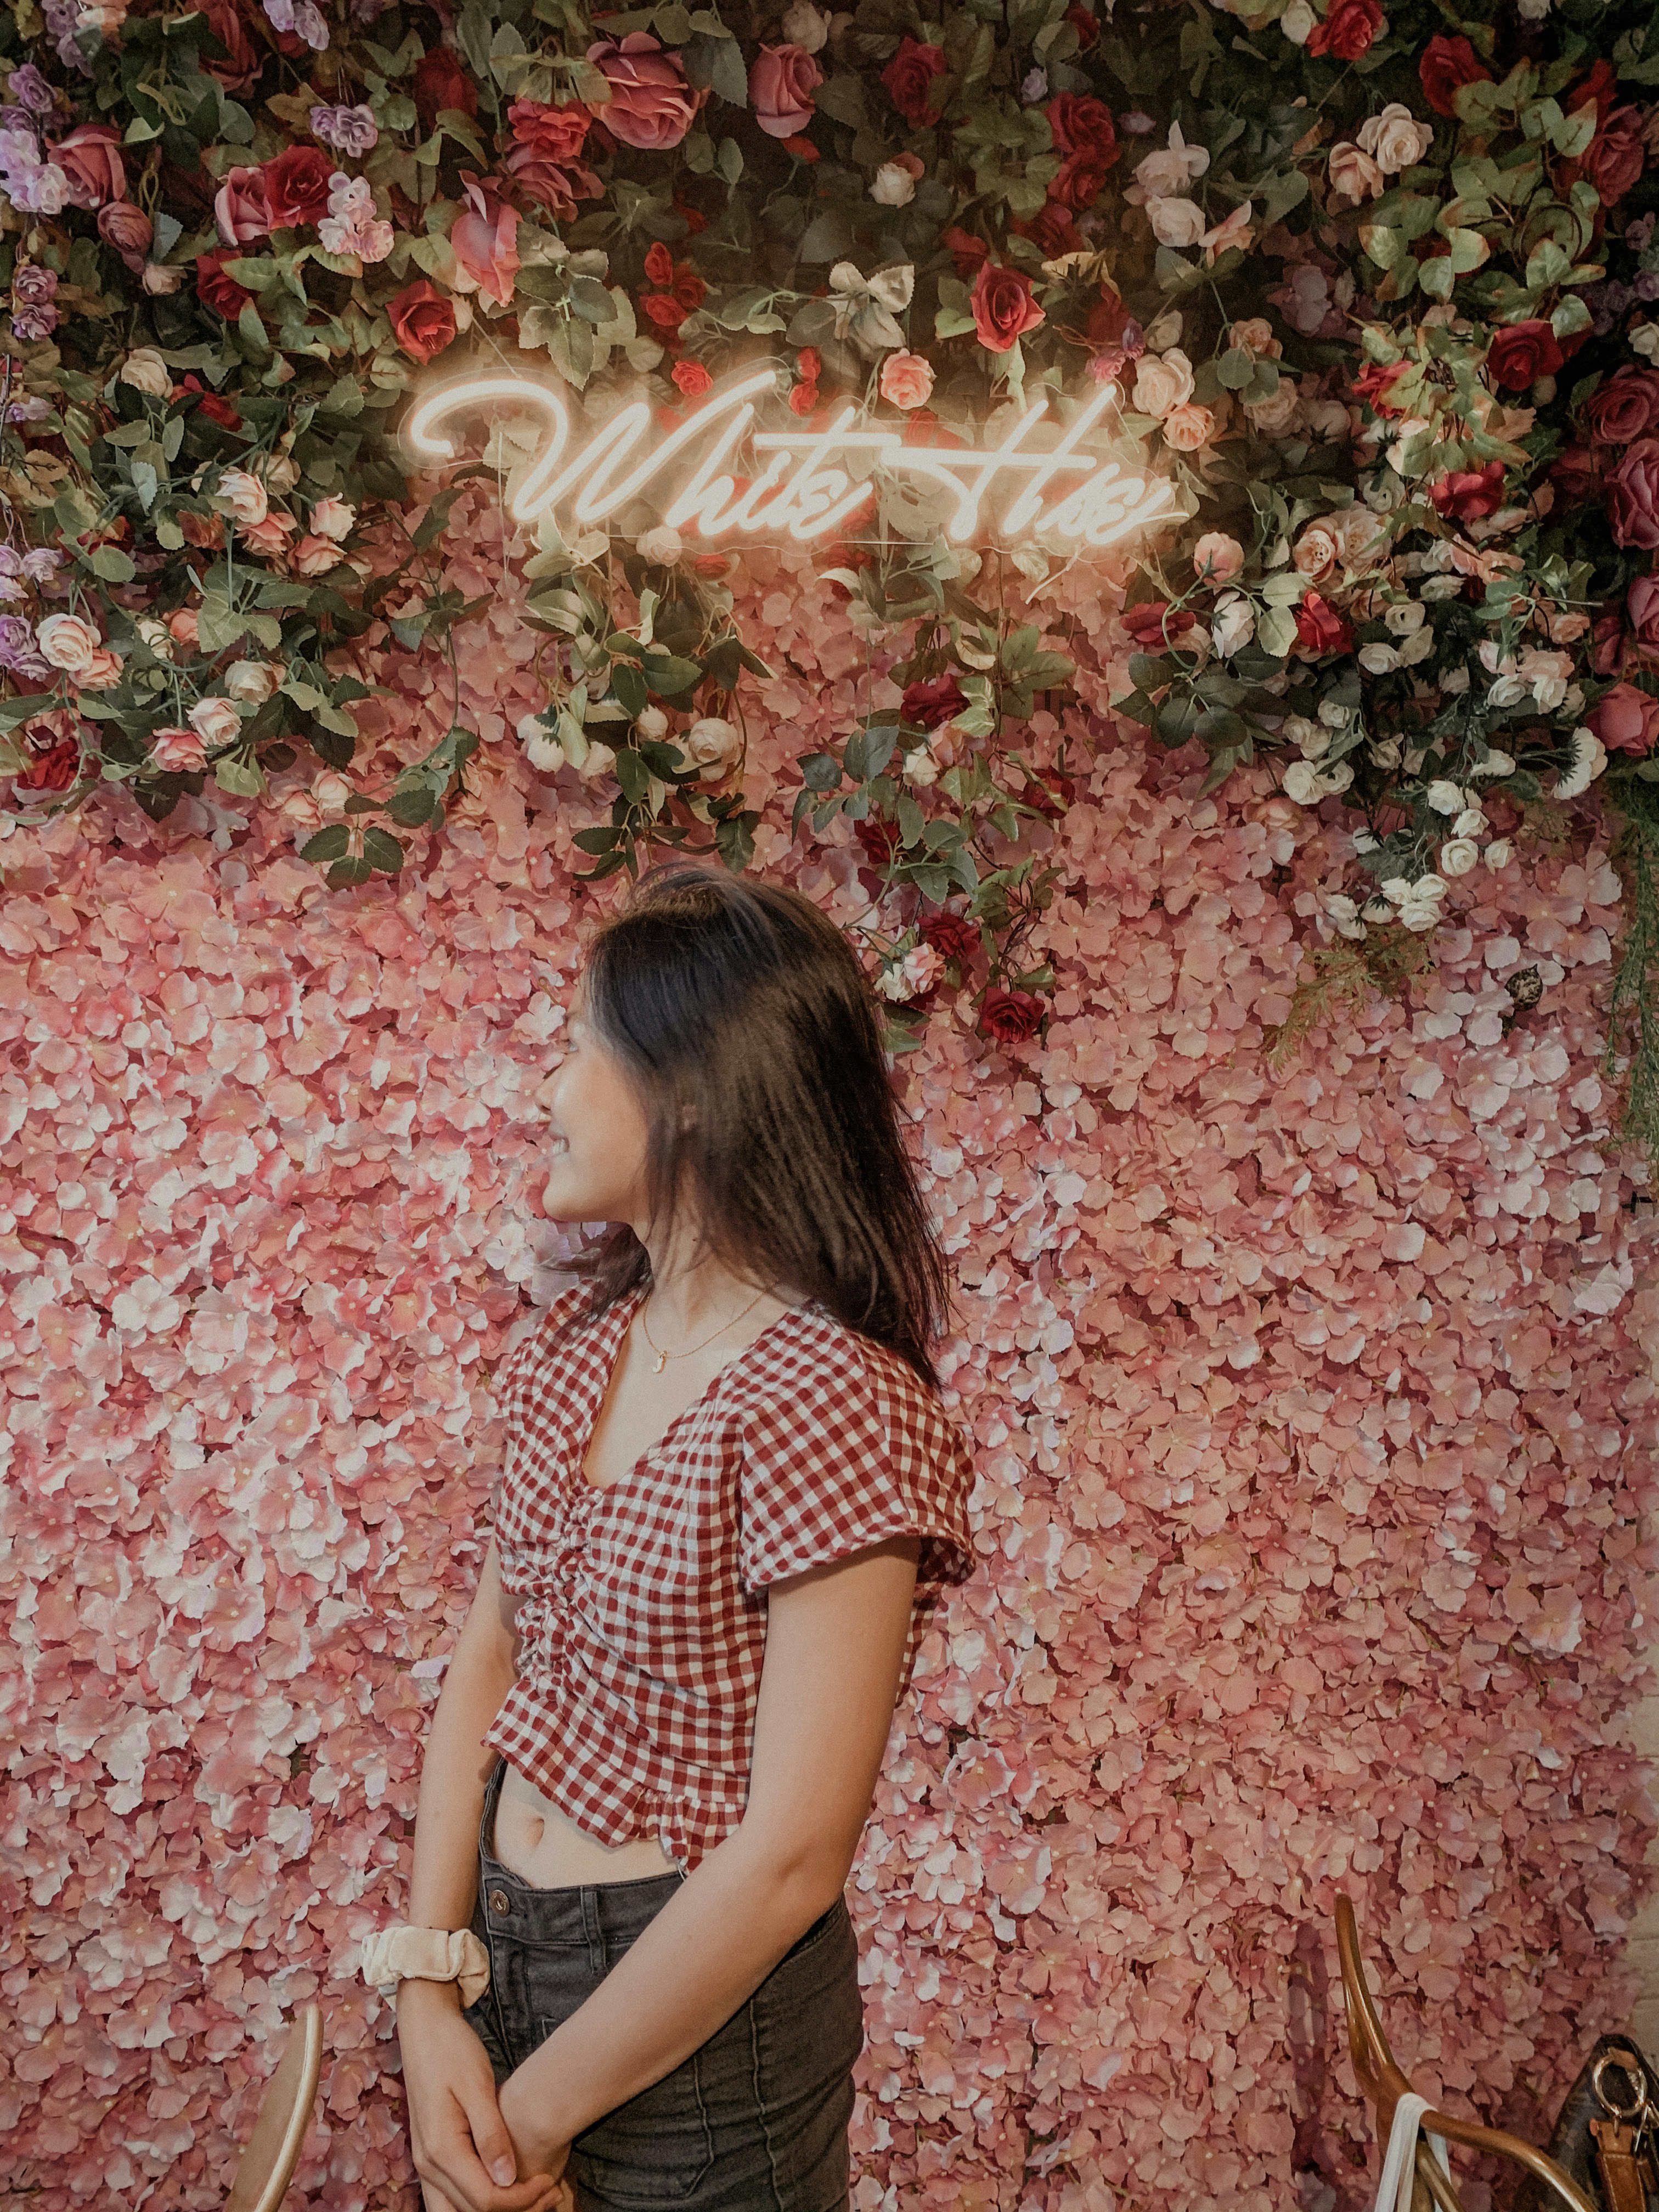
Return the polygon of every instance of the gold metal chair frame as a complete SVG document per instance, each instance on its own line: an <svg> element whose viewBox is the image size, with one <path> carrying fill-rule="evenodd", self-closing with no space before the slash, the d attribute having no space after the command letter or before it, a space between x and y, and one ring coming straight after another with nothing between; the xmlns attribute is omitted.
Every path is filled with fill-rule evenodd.
<svg viewBox="0 0 1659 2212"><path fill-rule="evenodd" d="M1349 2048L1359 2090L1375 2109L1379 2142L1386 2144L1400 2098L1412 2092L1412 2085L1393 2057L1364 1977L1353 1906L1346 1894L1338 1896L1335 1909L1338 1946L1346 2012ZM1550 2198L1576 2212L1600 2211L1571 2179L1543 2152L1522 2139L1435 2109L1423 2115L1422 2129L1445 2140L1519 2163L1550 2193ZM1426 2142L1419 2140L1416 2154L1414 2207L1431 2205L1436 2212L1463 2212L1456 2188L1442 2172Z"/></svg>
<svg viewBox="0 0 1659 2212"><path fill-rule="evenodd" d="M320 2076L322 2050L321 2010L313 2003L299 2009L290 2027L281 2060L265 2090L252 2136L243 2154L224 2206L224 2212L277 2212L295 2170L310 2124Z"/></svg>

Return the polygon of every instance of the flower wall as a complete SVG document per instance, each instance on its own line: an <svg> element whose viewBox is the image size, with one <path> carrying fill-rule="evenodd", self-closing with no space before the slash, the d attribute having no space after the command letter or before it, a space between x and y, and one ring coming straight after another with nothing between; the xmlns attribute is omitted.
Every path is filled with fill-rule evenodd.
<svg viewBox="0 0 1659 2212"><path fill-rule="evenodd" d="M1599 1071L1619 884L1595 838L1465 880L1401 995L1333 996L1301 1048L1270 1060L1352 835L1249 767L1206 799L1200 749L1170 754L1107 713L1133 642L1115 587L1075 573L1034 614L1080 657L1076 696L1029 731L1038 772L1067 744L1073 803L1038 832L1058 889L1031 941L1054 975L1047 1037L988 1044L941 994L902 1068L919 1154L961 1283L962 1327L945 1368L976 1447L978 1575L950 1599L896 1726L854 1886L869 2021L855 2136L858 2212L1358 2208L1370 2134L1341 2052L1331 1905L1352 1893L1395 2046L1424 2087L1535 2133L1591 2033L1619 2017L1619 1954L1653 1820L1624 1730L1650 1641L1651 1382L1659 1295L1640 1285L1645 1225L1601 1151L1614 1101ZM327 2063L295 2203L415 2212L391 2010L353 1978L361 1937L402 1907L422 1735L477 1570L495 1448L489 1376L551 1282L562 1245L535 1210L540 1108L589 907L574 838L605 802L493 740L536 696L520 564L479 498L444 586L495 601L468 632L461 702L485 739L447 834L398 878L331 892L269 811L206 794L155 828L116 799L3 845L6 1482L0 1500L4 1736L0 2184L44 2211L219 2203L287 2013L313 1996L325 2008ZM848 823L791 842L795 754L896 696L805 558L759 554L743 573L739 613L777 673L760 691L744 775L760 861L856 924L880 882ZM390 775L448 724L448 671L368 639L358 663L369 768Z"/></svg>

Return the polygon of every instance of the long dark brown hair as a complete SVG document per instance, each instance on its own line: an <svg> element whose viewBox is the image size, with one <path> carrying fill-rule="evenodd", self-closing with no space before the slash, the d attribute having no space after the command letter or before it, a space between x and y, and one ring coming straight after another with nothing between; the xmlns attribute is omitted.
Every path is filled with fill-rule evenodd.
<svg viewBox="0 0 1659 2212"><path fill-rule="evenodd" d="M681 863L647 875L625 908L599 928L588 951L580 993L584 1019L636 1082L648 1121L647 1192L654 1216L665 1219L683 1201L696 1210L706 1249L749 1281L788 1287L817 1301L844 1323L902 1355L930 1385L937 1383L931 1351L947 1320L946 1272L902 1138L897 1103L886 1070L874 997L848 940L813 902L792 890ZM588 1318L651 1279L648 1252L629 1226L619 1224L576 1263L593 1285Z"/></svg>

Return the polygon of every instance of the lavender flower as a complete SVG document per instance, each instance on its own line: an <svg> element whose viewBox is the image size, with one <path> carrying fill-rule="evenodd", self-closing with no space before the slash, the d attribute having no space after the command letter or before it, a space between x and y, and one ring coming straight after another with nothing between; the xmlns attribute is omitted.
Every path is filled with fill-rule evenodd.
<svg viewBox="0 0 1659 2212"><path fill-rule="evenodd" d="M353 106L313 106L310 112L310 127L313 134L334 152L349 158L361 158L378 143L379 128L368 105Z"/></svg>
<svg viewBox="0 0 1659 2212"><path fill-rule="evenodd" d="M32 113L43 116L51 114L55 105L55 96L52 88L33 63L25 63L13 71L9 82L9 89L11 99Z"/></svg>
<svg viewBox="0 0 1659 2212"><path fill-rule="evenodd" d="M1022 103L1027 106L1036 106L1048 97L1048 80L1046 71L1040 68L1033 68L1021 83L1020 96Z"/></svg>
<svg viewBox="0 0 1659 2212"><path fill-rule="evenodd" d="M94 74L93 65L82 52L76 41L76 34L81 26L82 10L78 0L44 0L44 13L59 58L66 66L76 69L83 75L90 76Z"/></svg>
<svg viewBox="0 0 1659 2212"><path fill-rule="evenodd" d="M58 288L58 277L53 270L39 264L25 264L15 270L12 287L14 298L21 304L31 307L44 306L52 301Z"/></svg>
<svg viewBox="0 0 1659 2212"><path fill-rule="evenodd" d="M20 579L25 573L22 556L12 544L0 542L0 579Z"/></svg>
<svg viewBox="0 0 1659 2212"><path fill-rule="evenodd" d="M327 27L313 0L263 0L264 11L274 28L280 32L293 32L301 38L315 51L323 51L330 42Z"/></svg>
<svg viewBox="0 0 1659 2212"><path fill-rule="evenodd" d="M15 615L0 614L0 667L28 682L43 683L50 680L53 672L38 648L31 625L26 618Z"/></svg>
<svg viewBox="0 0 1659 2212"><path fill-rule="evenodd" d="M23 572L30 580L40 586L55 582L66 558L59 549L53 547L38 547L32 549L23 556L22 565Z"/></svg>
<svg viewBox="0 0 1659 2212"><path fill-rule="evenodd" d="M14 335L23 343L38 343L50 337L58 326L59 317L58 310L48 301L35 305L14 305L11 319Z"/></svg>

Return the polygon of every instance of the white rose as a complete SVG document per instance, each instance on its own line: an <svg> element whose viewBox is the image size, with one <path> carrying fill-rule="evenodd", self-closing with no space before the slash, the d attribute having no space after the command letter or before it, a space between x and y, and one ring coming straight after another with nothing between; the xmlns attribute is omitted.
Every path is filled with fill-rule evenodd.
<svg viewBox="0 0 1659 2212"><path fill-rule="evenodd" d="M1250 641L1255 631L1255 611L1249 599L1237 592L1228 592L1218 599L1212 619L1212 641L1215 652L1224 658L1231 655Z"/></svg>
<svg viewBox="0 0 1659 2212"><path fill-rule="evenodd" d="M210 696L200 700L189 710L187 720L205 744L216 746L232 743L240 732L241 718L233 701L222 696Z"/></svg>
<svg viewBox="0 0 1659 2212"><path fill-rule="evenodd" d="M717 781L728 773L740 750L742 741L736 726L723 718L707 717L697 720L679 742L683 752L698 767L701 781Z"/></svg>
<svg viewBox="0 0 1659 2212"><path fill-rule="evenodd" d="M1457 816L1452 825L1453 836L1457 838L1474 837L1482 834L1488 826L1487 818L1479 807L1468 807Z"/></svg>
<svg viewBox="0 0 1659 2212"><path fill-rule="evenodd" d="M1350 141L1340 141L1332 147L1328 160L1328 168L1334 195L1359 204L1368 198L1381 198L1386 182L1382 169L1374 159Z"/></svg>
<svg viewBox="0 0 1659 2212"><path fill-rule="evenodd" d="M1421 161L1433 143L1433 127L1418 122L1407 106L1396 102L1387 105L1380 115L1367 121L1358 133L1358 143L1364 152L1373 157L1385 174L1395 174Z"/></svg>
<svg viewBox="0 0 1659 2212"><path fill-rule="evenodd" d="M518 726L518 732L531 765L540 774L550 775L557 774L567 763L567 757L558 738L540 724L535 716L526 716Z"/></svg>
<svg viewBox="0 0 1659 2212"><path fill-rule="evenodd" d="M1439 907L1437 902L1413 902L1401 907L1398 918L1403 927L1416 933L1425 933L1436 927L1440 919Z"/></svg>
<svg viewBox="0 0 1659 2212"><path fill-rule="evenodd" d="M648 741L659 741L666 735L669 726L668 716L661 708L646 707L635 718L635 727L639 736Z"/></svg>
<svg viewBox="0 0 1659 2212"><path fill-rule="evenodd" d="M1158 243L1170 248L1185 248L1199 244L1208 227L1202 210L1188 198L1157 196L1148 198L1145 207Z"/></svg>
<svg viewBox="0 0 1659 2212"><path fill-rule="evenodd" d="M908 168L896 161L887 161L880 165L869 188L870 197L879 205L902 208L915 198L916 181Z"/></svg>
<svg viewBox="0 0 1659 2212"><path fill-rule="evenodd" d="M356 523L356 508L337 495L329 495L316 503L312 511L310 527L313 532L335 543L343 543Z"/></svg>
<svg viewBox="0 0 1659 2212"><path fill-rule="evenodd" d="M265 519L270 507L264 486L249 471L230 468L222 472L217 489L212 496L212 504L222 513L228 514L240 527L252 527Z"/></svg>
<svg viewBox="0 0 1659 2212"><path fill-rule="evenodd" d="M1367 644L1360 648L1358 656L1360 667L1368 674L1381 676L1394 672L1401 664L1401 657L1397 648L1379 641Z"/></svg>
<svg viewBox="0 0 1659 2212"><path fill-rule="evenodd" d="M1162 418L1188 402L1194 387L1194 373L1188 356L1176 348L1160 356L1143 356L1138 366L1133 395L1133 404L1139 411Z"/></svg>
<svg viewBox="0 0 1659 2212"><path fill-rule="evenodd" d="M1430 873L1420 877L1412 887L1412 896L1414 899L1427 900L1437 900L1444 896L1450 887L1447 881L1437 874Z"/></svg>
<svg viewBox="0 0 1659 2212"><path fill-rule="evenodd" d="M1389 605L1384 612L1384 624L1395 635L1409 636L1420 629L1425 619L1425 611L1421 604L1414 600L1407 600Z"/></svg>
<svg viewBox="0 0 1659 2212"><path fill-rule="evenodd" d="M883 966L875 978L875 988L878 994L890 1002L902 1003L913 996L913 987L904 972L902 963Z"/></svg>
<svg viewBox="0 0 1659 2212"><path fill-rule="evenodd" d="M279 495L291 490L299 481L300 468L290 453L276 453L271 455L265 464L263 478L268 493L274 493Z"/></svg>
<svg viewBox="0 0 1659 2212"><path fill-rule="evenodd" d="M1552 795L1559 800L1582 795L1606 769L1607 755L1601 741L1588 727L1581 726L1571 733L1576 750L1573 766L1558 779Z"/></svg>
<svg viewBox="0 0 1659 2212"><path fill-rule="evenodd" d="M1401 750L1399 739L1389 738L1372 742L1369 749L1370 757L1373 764L1382 769L1391 772L1399 767L1401 756Z"/></svg>
<svg viewBox="0 0 1659 2212"><path fill-rule="evenodd" d="M1317 767L1310 762L1297 761L1289 764L1283 777L1282 787L1285 795L1300 805L1314 805L1323 795L1324 785Z"/></svg>
<svg viewBox="0 0 1659 2212"><path fill-rule="evenodd" d="M1315 757L1327 749L1330 741L1328 730L1322 724L1296 714L1285 718L1280 732L1287 741L1296 744L1306 758Z"/></svg>
<svg viewBox="0 0 1659 2212"><path fill-rule="evenodd" d="M1485 849L1483 857L1486 866L1494 872L1502 872L1510 863L1513 855L1513 846L1509 839L1497 839L1489 843Z"/></svg>
<svg viewBox="0 0 1659 2212"><path fill-rule="evenodd" d="M1145 331L1145 343L1147 352L1161 354L1179 343L1182 330L1182 317L1180 310L1171 308L1162 313Z"/></svg>
<svg viewBox="0 0 1659 2212"><path fill-rule="evenodd" d="M279 672L269 664L240 659L228 669L223 680L227 694L233 700L258 706L270 698L277 688L280 679Z"/></svg>
<svg viewBox="0 0 1659 2212"><path fill-rule="evenodd" d="M131 386L147 396L161 398L169 398L172 389L171 373L159 351L153 348L140 346L129 354L118 373L118 380Z"/></svg>
<svg viewBox="0 0 1659 2212"><path fill-rule="evenodd" d="M37 627L36 636L41 653L50 665L72 676L91 665L100 647L100 640L89 624L78 616L65 612L46 617Z"/></svg>
<svg viewBox="0 0 1659 2212"><path fill-rule="evenodd" d="M1433 629L1426 626L1409 635L1401 650L1401 663L1402 666L1416 666L1432 656L1437 647Z"/></svg>
<svg viewBox="0 0 1659 2212"><path fill-rule="evenodd" d="M923 745L903 756L902 770L905 781L916 788L928 788L937 782L939 773L939 763L927 746Z"/></svg>
<svg viewBox="0 0 1659 2212"><path fill-rule="evenodd" d="M151 262L145 264L141 280L144 292L150 296L163 296L173 295L181 289L185 271L182 269Z"/></svg>
<svg viewBox="0 0 1659 2212"><path fill-rule="evenodd" d="M171 662L174 659L175 641L164 623L152 617L142 617L135 623L137 633L156 659Z"/></svg>
<svg viewBox="0 0 1659 2212"><path fill-rule="evenodd" d="M1468 668L1462 666L1443 672L1438 678L1439 690L1444 696L1462 696L1469 690L1471 679Z"/></svg>
<svg viewBox="0 0 1659 2212"><path fill-rule="evenodd" d="M636 550L641 558L655 565L672 566L679 561L684 552L684 542L678 531L668 526L659 526L644 532L636 541Z"/></svg>
<svg viewBox="0 0 1659 2212"><path fill-rule="evenodd" d="M1318 19L1306 0L1291 0L1279 18L1281 32L1291 42L1304 46Z"/></svg>
<svg viewBox="0 0 1659 2212"><path fill-rule="evenodd" d="M584 780L592 781L609 774L614 769L616 759L615 749L601 742L589 744L580 770Z"/></svg>
<svg viewBox="0 0 1659 2212"><path fill-rule="evenodd" d="M1630 332L1630 343L1633 350L1650 362L1659 361L1659 323L1648 323L1638 327Z"/></svg>
<svg viewBox="0 0 1659 2212"><path fill-rule="evenodd" d="M1512 757L1500 750L1494 748L1489 750L1486 758L1469 770L1472 776L1480 778L1506 777L1514 773L1516 765ZM1450 688L1443 678L1442 690Z"/></svg>
<svg viewBox="0 0 1659 2212"><path fill-rule="evenodd" d="M1352 783L1355 772L1351 763L1346 760L1322 770L1322 782L1325 793L1339 793L1347 789Z"/></svg>
<svg viewBox="0 0 1659 2212"><path fill-rule="evenodd" d="M1450 840L1441 847L1438 862L1440 872L1448 878L1459 878L1472 872L1479 860L1479 849L1472 838L1462 837Z"/></svg>
<svg viewBox="0 0 1659 2212"><path fill-rule="evenodd" d="M1430 783L1425 794L1427 803L1436 812L1455 816L1463 811L1465 802L1463 794L1456 784L1446 779L1437 779Z"/></svg>
<svg viewBox="0 0 1659 2212"><path fill-rule="evenodd" d="M785 42L799 47L811 55L821 51L830 34L830 21L811 4L811 0L792 0L792 4L783 18L782 28Z"/></svg>
<svg viewBox="0 0 1659 2212"><path fill-rule="evenodd" d="M1347 408L1339 400L1327 398L1304 402L1304 416L1309 431L1322 441L1331 441L1347 437L1351 428Z"/></svg>
<svg viewBox="0 0 1659 2212"><path fill-rule="evenodd" d="M1413 887L1411 880L1402 877L1394 877L1380 882L1379 889L1384 897L1397 905L1405 903L1412 896Z"/></svg>

